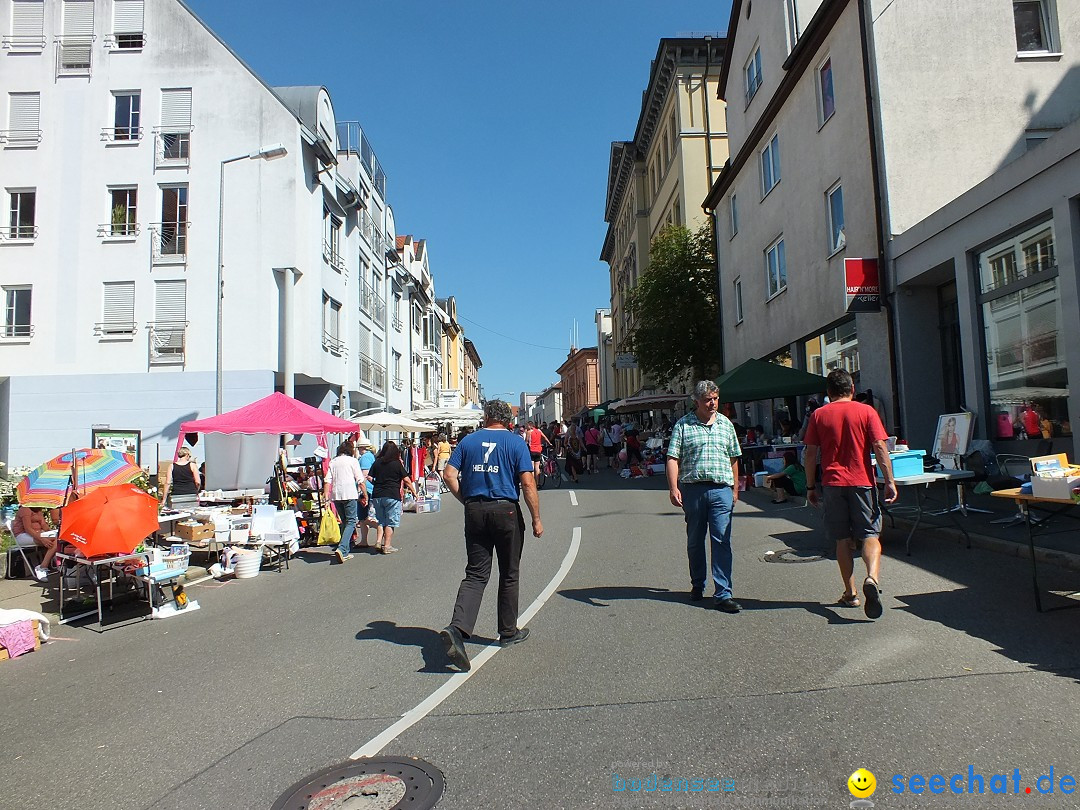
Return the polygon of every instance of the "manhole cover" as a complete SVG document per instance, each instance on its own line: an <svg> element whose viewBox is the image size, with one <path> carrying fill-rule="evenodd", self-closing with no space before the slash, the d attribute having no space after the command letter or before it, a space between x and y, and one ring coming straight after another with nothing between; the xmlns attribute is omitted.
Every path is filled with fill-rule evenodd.
<svg viewBox="0 0 1080 810"><path fill-rule="evenodd" d="M444 788L443 774L431 764L415 758L393 757L371 757L324 769L290 788L273 806L271 810L390 810L407 807L422 810L433 808L441 796Z"/></svg>
<svg viewBox="0 0 1080 810"><path fill-rule="evenodd" d="M820 561L828 558L820 554L815 553L811 551L802 551L790 548L785 548L775 551L770 551L765 554L763 558L763 562L782 563L804 563Z"/></svg>

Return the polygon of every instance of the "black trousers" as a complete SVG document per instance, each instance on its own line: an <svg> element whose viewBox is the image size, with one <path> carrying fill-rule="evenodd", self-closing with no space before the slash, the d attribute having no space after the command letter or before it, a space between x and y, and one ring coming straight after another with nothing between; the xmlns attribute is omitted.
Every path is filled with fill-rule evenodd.
<svg viewBox="0 0 1080 810"><path fill-rule="evenodd" d="M476 501L465 504L465 534L467 557L465 576L460 585L451 623L467 638L472 634L485 590L491 574L493 556L497 556L499 567L498 602L498 628L501 639L511 637L517 632L519 592L519 568L524 539L525 523L518 503L507 501Z"/></svg>

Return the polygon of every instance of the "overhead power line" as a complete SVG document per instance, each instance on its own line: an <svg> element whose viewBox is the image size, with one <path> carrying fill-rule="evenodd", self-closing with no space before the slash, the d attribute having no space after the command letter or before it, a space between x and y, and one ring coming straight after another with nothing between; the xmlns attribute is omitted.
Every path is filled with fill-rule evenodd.
<svg viewBox="0 0 1080 810"><path fill-rule="evenodd" d="M506 335L476 322L459 314L458 318L504 339L532 347L547 350L563 352L566 351L566 347L555 347L536 344Z"/></svg>

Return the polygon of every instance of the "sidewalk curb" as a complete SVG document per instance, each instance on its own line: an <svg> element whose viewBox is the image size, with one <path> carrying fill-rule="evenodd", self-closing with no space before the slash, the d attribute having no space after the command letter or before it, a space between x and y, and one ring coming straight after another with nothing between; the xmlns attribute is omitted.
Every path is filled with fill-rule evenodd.
<svg viewBox="0 0 1080 810"><path fill-rule="evenodd" d="M969 532L972 548L979 548L1027 560L1031 556L1028 544ZM1035 558L1037 562L1056 565L1071 570L1080 571L1080 554L1045 548L1035 545ZM966 542L963 534L958 530L947 527L927 526L920 530L932 535L952 540L963 546ZM909 529L913 522L899 517L896 521L896 527L902 525Z"/></svg>

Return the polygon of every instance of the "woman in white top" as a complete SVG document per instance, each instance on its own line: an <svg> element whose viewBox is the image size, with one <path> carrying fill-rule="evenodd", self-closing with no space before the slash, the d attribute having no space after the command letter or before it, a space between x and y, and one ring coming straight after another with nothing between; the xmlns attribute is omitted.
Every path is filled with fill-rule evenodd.
<svg viewBox="0 0 1080 810"><path fill-rule="evenodd" d="M355 448L353 442L347 441L339 445L336 456L330 463L326 478L325 494L327 500L334 500L340 520L344 520L339 544L334 553L340 563L352 558L351 549L351 542L357 521L357 500L366 500L365 476L355 455Z"/></svg>

